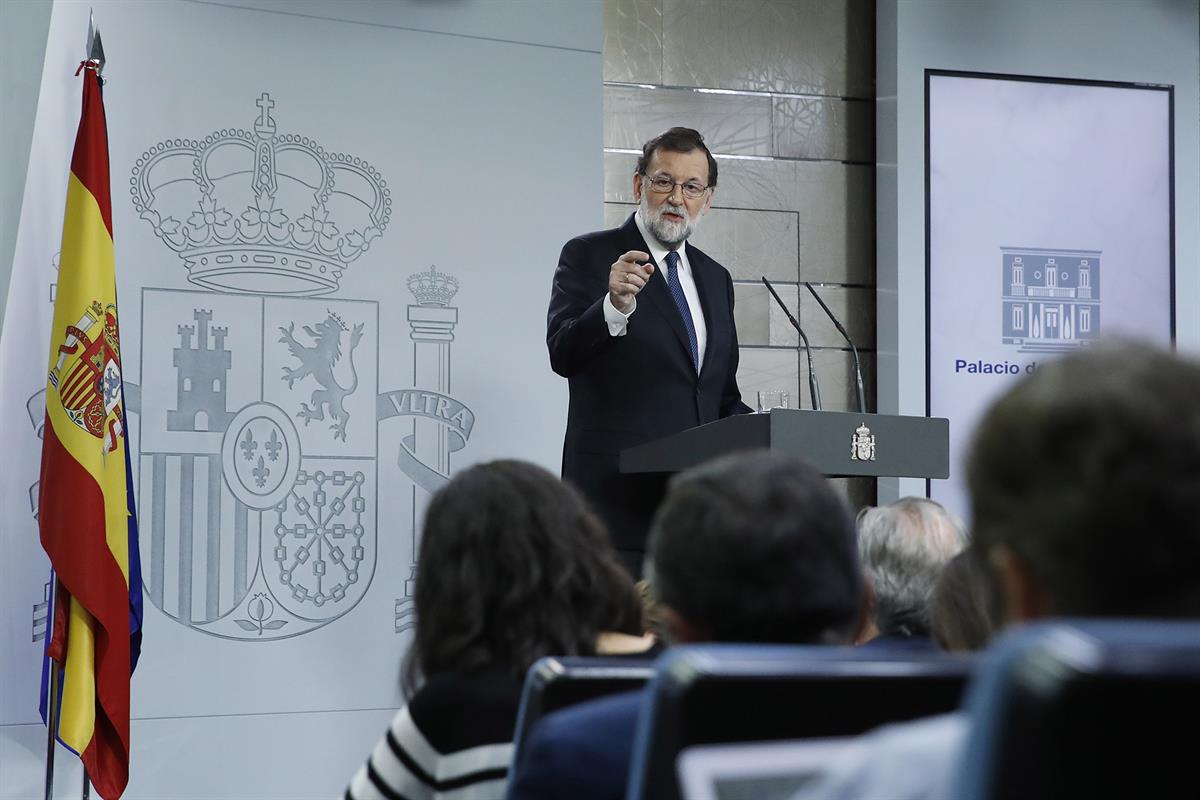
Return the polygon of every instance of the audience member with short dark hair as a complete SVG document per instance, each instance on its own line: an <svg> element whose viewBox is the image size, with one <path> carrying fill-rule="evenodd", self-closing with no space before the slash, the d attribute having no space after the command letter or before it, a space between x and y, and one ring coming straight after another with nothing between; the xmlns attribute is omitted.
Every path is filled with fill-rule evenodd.
<svg viewBox="0 0 1200 800"><path fill-rule="evenodd" d="M932 636L940 648L949 652L962 652L979 650L984 647L1000 623L995 594L990 585L990 577L973 552L965 551L955 556L944 568L934 587L929 606Z"/></svg>
<svg viewBox="0 0 1200 800"><path fill-rule="evenodd" d="M1106 343L1051 362L1015 384L983 417L973 443L967 474L973 512L970 551L988 567L998 588L1007 624L1050 617L1200 618L1200 441L1200 364L1157 348L1133 343ZM798 796L806 798L888 798L892 800L946 797L971 721L960 713L888 727L869 735L850 757L837 764L827 780Z"/></svg>
<svg viewBox="0 0 1200 800"><path fill-rule="evenodd" d="M797 457L762 451L727 456L679 475L672 482L650 529L647 571L670 642L850 643L857 622L862 595L862 580L852 518L839 497L819 472ZM549 715L536 726L514 770L509 798L623 798L641 697L640 691L586 703Z"/></svg>
<svg viewBox="0 0 1200 800"><path fill-rule="evenodd" d="M859 552L868 581L868 620L864 631L859 634L859 642L869 646L913 650L932 650L929 602L935 584L944 567L965 545L966 535L961 523L939 503L922 497L905 497L885 506L865 508L859 514L857 520Z"/></svg>
<svg viewBox="0 0 1200 800"><path fill-rule="evenodd" d="M512 737L525 673L534 660L547 655L593 655L602 630L637 611L631 581L615 582L613 576L625 576L602 526L576 491L542 468L518 461L498 461L465 469L432 498L425 520L416 569L416 627L405 670L404 690L408 700L344 794L348 800L378 800L400 796L414 800L437 797L450 784L478 798L503 796L512 748Z"/></svg>

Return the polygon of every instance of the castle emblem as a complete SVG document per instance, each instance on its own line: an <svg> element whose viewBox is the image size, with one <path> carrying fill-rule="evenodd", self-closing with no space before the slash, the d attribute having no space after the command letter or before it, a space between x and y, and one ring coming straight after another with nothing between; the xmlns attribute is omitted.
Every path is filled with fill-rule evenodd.
<svg viewBox="0 0 1200 800"><path fill-rule="evenodd" d="M1100 332L1100 251L1076 251L1002 247L1002 343L1019 345L1021 352L1058 352L1074 350L1095 339Z"/></svg>
<svg viewBox="0 0 1200 800"><path fill-rule="evenodd" d="M66 326L55 363L48 375L49 383L58 394L68 417L77 427L103 442L104 452L110 452L115 448L121 432L121 373L115 306L105 308L97 301L92 301L75 324Z"/></svg>
<svg viewBox="0 0 1200 800"><path fill-rule="evenodd" d="M852 438L850 455L851 460L870 461L876 461L876 437L863 422L856 430Z"/></svg>
<svg viewBox="0 0 1200 800"><path fill-rule="evenodd" d="M172 139L156 144L139 157L133 170L131 193L134 207L164 243L182 257L192 284L220 291L314 296L335 292L347 267L367 251L388 225L391 203L390 192L378 171L360 158L328 152L305 136L278 133L271 111L276 102L265 92L255 101L260 111L251 130L221 129L200 140Z"/></svg>

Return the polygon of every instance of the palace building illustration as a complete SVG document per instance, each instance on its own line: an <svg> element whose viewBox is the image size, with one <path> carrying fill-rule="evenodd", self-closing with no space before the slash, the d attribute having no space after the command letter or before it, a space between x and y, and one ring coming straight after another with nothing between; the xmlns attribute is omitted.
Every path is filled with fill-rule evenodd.
<svg viewBox="0 0 1200 800"><path fill-rule="evenodd" d="M1100 251L1017 248L1002 247L1003 278L1002 301L1002 342L1015 345L1025 352L1048 352L1072 350L1098 337L1100 329Z"/></svg>

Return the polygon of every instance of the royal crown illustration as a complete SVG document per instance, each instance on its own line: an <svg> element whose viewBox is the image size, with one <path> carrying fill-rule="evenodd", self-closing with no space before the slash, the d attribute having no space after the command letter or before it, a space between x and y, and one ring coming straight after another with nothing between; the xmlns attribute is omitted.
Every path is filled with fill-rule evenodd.
<svg viewBox="0 0 1200 800"><path fill-rule="evenodd" d="M442 307L448 306L459 289L459 283L455 277L437 271L434 265L428 271L411 274L407 281L407 286L417 301L418 305Z"/></svg>
<svg viewBox="0 0 1200 800"><path fill-rule="evenodd" d="M131 174L132 205L169 247L180 254L194 284L225 291L298 296L329 294L337 289L346 266L365 252L389 223L391 195L379 172L360 158L326 151L309 138L293 134L278 135L271 111L275 103L266 92L255 102L261 110L252 130L221 129L200 140L172 139L155 144L138 159Z"/></svg>

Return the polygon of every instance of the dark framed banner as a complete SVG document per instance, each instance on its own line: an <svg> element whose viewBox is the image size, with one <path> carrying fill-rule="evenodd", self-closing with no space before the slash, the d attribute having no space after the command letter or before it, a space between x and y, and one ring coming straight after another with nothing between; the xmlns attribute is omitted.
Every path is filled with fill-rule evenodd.
<svg viewBox="0 0 1200 800"><path fill-rule="evenodd" d="M967 448L978 420L991 401L1018 378L1054 358L1114 335L1170 344L1174 336L1173 88L1169 86L926 70L926 391L928 415L950 418L951 474L949 480L929 482L930 496L966 517L963 473Z"/></svg>

